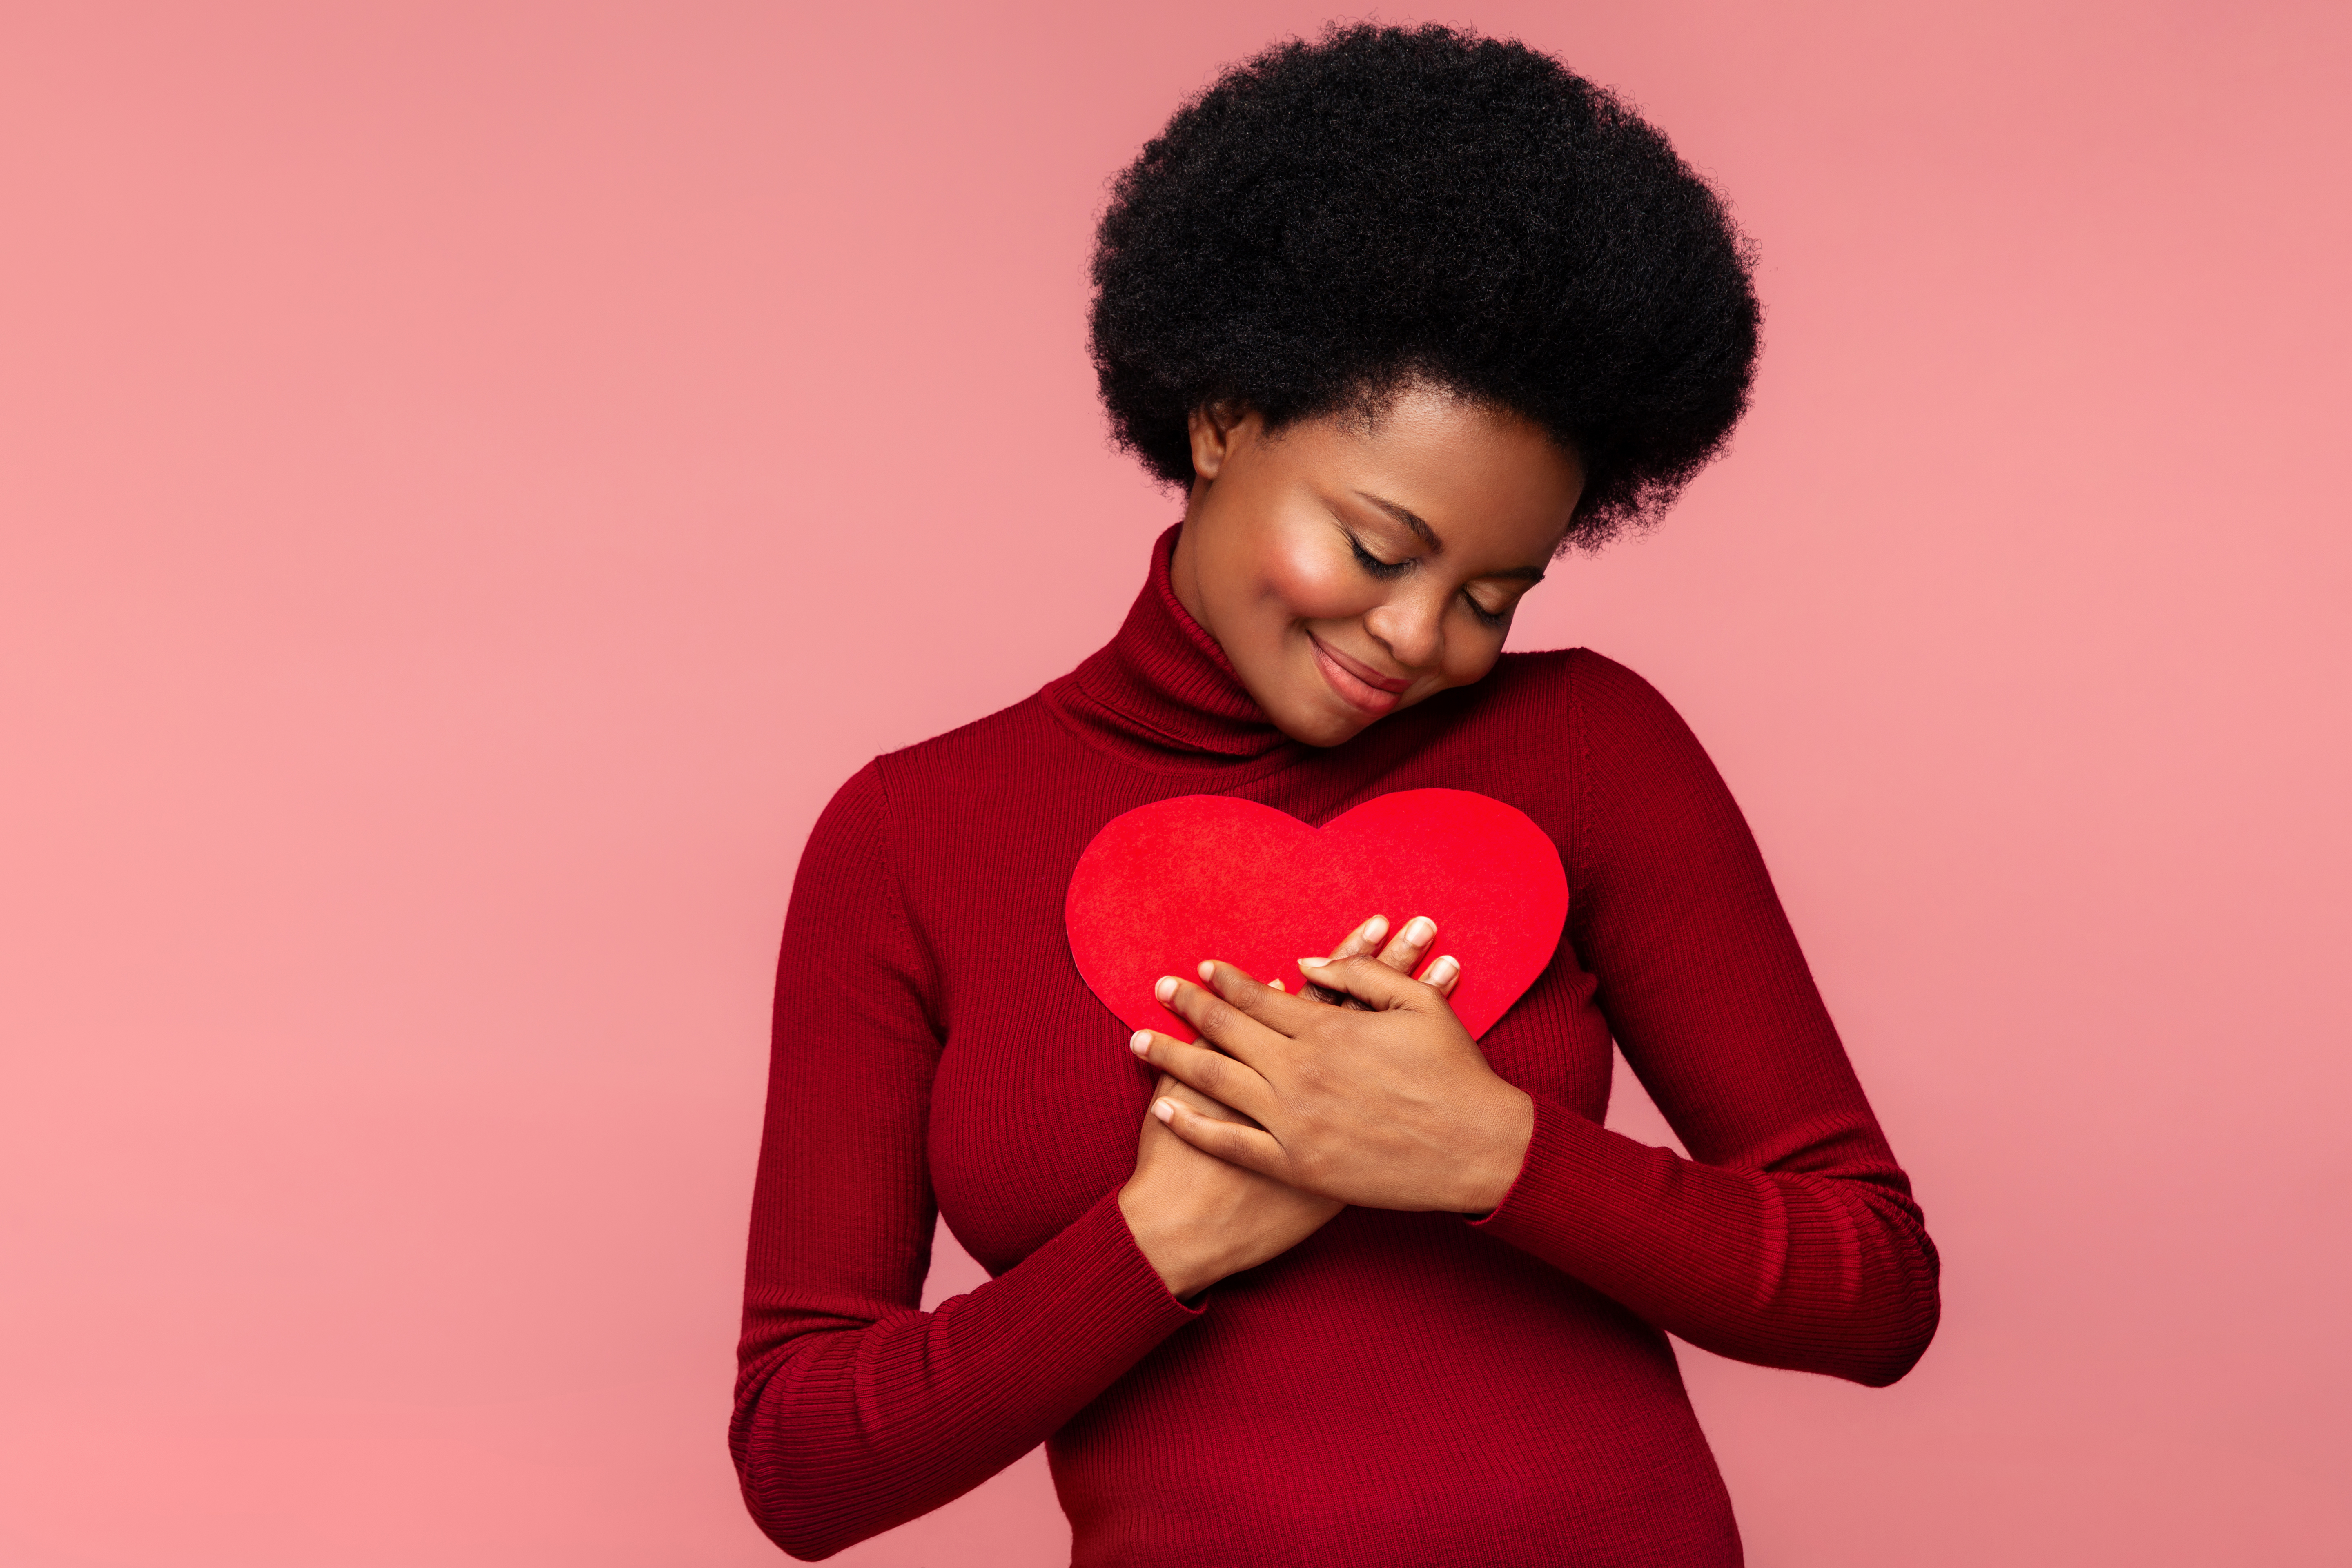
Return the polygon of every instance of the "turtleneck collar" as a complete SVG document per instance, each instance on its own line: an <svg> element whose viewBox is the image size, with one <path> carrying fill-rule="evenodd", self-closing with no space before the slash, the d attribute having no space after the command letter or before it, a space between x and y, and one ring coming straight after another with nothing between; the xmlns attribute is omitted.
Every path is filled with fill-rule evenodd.
<svg viewBox="0 0 2352 1568"><path fill-rule="evenodd" d="M1044 695L1055 710L1090 739L1146 766L1179 771L1222 769L1305 751L1273 725L1244 686L1216 643L1184 609L1172 589L1171 564L1181 523L1169 528L1156 542L1147 581L1116 637L1068 675L1048 685Z"/></svg>

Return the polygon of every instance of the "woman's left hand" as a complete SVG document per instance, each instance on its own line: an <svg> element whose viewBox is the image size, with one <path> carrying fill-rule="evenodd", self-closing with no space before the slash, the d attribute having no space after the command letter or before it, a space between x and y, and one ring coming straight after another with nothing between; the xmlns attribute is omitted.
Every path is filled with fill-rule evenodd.
<svg viewBox="0 0 2352 1568"><path fill-rule="evenodd" d="M1362 1207L1484 1214L1497 1205L1519 1171L1533 1128L1533 1101L1495 1073L1436 988L1362 956L1334 961L1301 960L1315 984L1358 998L1370 1011L1344 1009L1286 994L1220 962L1200 966L1207 988L1169 976L1159 981L1157 995L1208 1043L1183 1044L1156 1031L1139 1032L1131 1045L1139 1057L1197 1090L1259 1124L1220 1121L1163 1097L1152 1110L1175 1133L1204 1152L1299 1188ZM1443 957L1426 972L1443 983L1454 973Z"/></svg>

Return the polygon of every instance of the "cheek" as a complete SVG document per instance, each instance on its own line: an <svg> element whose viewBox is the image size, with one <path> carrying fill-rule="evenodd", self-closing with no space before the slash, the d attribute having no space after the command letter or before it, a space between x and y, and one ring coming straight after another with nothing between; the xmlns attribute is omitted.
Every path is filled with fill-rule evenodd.
<svg viewBox="0 0 2352 1568"><path fill-rule="evenodd" d="M1380 602L1380 585L1320 539L1293 539L1275 544L1261 560L1261 579L1266 598L1289 619L1312 620L1340 619L1360 615Z"/></svg>
<svg viewBox="0 0 2352 1568"><path fill-rule="evenodd" d="M1444 671L1448 686L1460 686L1475 683L1491 671L1503 650L1507 628L1491 629L1473 623L1451 627L1445 640ZM1461 621L1470 623L1470 617L1463 615Z"/></svg>

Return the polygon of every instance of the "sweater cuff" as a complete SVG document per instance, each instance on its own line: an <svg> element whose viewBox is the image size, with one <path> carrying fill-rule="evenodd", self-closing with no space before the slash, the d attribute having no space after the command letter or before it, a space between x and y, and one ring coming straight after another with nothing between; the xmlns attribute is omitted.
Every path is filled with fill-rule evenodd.
<svg viewBox="0 0 2352 1568"><path fill-rule="evenodd" d="M1519 1173L1496 1209L1468 1224L1588 1280L1617 1272L1612 1265L1629 1247L1639 1252L1646 1221L1626 1201L1656 1174L1650 1167L1675 1157L1615 1133L1542 1096L1534 1096L1535 1123Z"/></svg>
<svg viewBox="0 0 2352 1568"><path fill-rule="evenodd" d="M1039 1247L997 1283L1014 1286L1034 1316L1033 1327L1059 1348L1062 1356L1086 1364L1064 1369L1075 1386L1087 1387L1088 1399L1182 1325L1201 1317L1206 1309L1188 1306L1174 1297L1132 1237L1114 1188L1076 1221Z"/></svg>

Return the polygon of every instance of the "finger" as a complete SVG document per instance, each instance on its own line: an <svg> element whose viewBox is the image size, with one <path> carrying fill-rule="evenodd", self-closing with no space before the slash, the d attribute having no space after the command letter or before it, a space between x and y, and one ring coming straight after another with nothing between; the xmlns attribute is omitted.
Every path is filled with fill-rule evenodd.
<svg viewBox="0 0 2352 1568"><path fill-rule="evenodd" d="M1302 998L1328 1005L1343 1005L1352 1001L1343 994L1308 981L1302 984L1299 994Z"/></svg>
<svg viewBox="0 0 2352 1568"><path fill-rule="evenodd" d="M1435 990L1442 996L1449 998L1460 980L1462 970L1459 961L1451 955L1443 955L1431 963L1420 977L1423 984Z"/></svg>
<svg viewBox="0 0 2352 1568"><path fill-rule="evenodd" d="M1339 961L1300 959L1300 966L1317 984L1343 992L1376 1010L1425 1010L1433 1005L1442 1005L1442 998L1434 988L1400 973L1377 960L1360 957Z"/></svg>
<svg viewBox="0 0 2352 1568"><path fill-rule="evenodd" d="M1300 1026L1312 1016L1313 1003L1303 997L1295 997L1259 983L1236 966L1210 960L1200 966L1202 980L1220 997L1276 1033L1287 1037L1295 1035Z"/></svg>
<svg viewBox="0 0 2352 1568"><path fill-rule="evenodd" d="M1337 959L1357 956L1375 951L1390 928L1385 915L1373 914L1345 937L1328 956ZM1343 994L1308 983L1303 984L1299 994L1310 1000L1330 1005L1359 1005Z"/></svg>
<svg viewBox="0 0 2352 1568"><path fill-rule="evenodd" d="M1196 1044L1185 1044L1157 1031L1138 1031L1130 1037L1130 1049L1141 1059L1213 1101L1257 1122L1276 1103L1272 1089L1261 1075L1233 1057Z"/></svg>
<svg viewBox="0 0 2352 1568"><path fill-rule="evenodd" d="M1159 1075L1152 1098L1171 1098L1213 1119L1234 1121L1245 1126L1255 1127L1260 1125L1253 1120L1192 1088L1162 1070Z"/></svg>
<svg viewBox="0 0 2352 1568"><path fill-rule="evenodd" d="M1379 954L1379 961L1394 970L1410 974L1418 969L1436 934L1435 923L1424 916L1415 916L1404 924Z"/></svg>
<svg viewBox="0 0 2352 1568"><path fill-rule="evenodd" d="M1389 922L1384 915L1373 914L1349 933L1328 956L1335 960L1374 952L1389 931Z"/></svg>
<svg viewBox="0 0 2352 1568"><path fill-rule="evenodd" d="M1164 1096L1152 1102L1151 1112L1187 1143L1227 1163L1282 1180L1288 1160L1277 1141L1267 1132L1206 1117Z"/></svg>
<svg viewBox="0 0 2352 1568"><path fill-rule="evenodd" d="M1244 1062L1255 1062L1278 1035L1220 996L1195 984L1164 975L1156 983L1154 994L1162 1006L1192 1026L1197 1036ZM1289 999L1293 1005L1306 1005L1297 999Z"/></svg>

